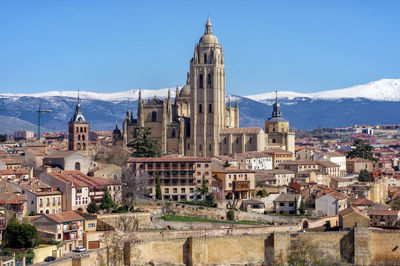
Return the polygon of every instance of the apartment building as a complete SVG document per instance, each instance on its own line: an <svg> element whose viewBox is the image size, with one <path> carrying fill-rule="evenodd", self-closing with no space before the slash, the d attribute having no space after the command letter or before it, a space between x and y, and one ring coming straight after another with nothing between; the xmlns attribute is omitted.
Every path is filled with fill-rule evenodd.
<svg viewBox="0 0 400 266"><path fill-rule="evenodd" d="M131 158L127 161L127 165L133 172L136 176L140 176L147 179L148 188L148 195L154 199L156 195L156 183L157 173L159 177L161 185L163 200L183 201L196 199L198 195L197 188L201 185L203 177L207 183L211 185L212 176L211 175L211 159L203 157L175 157L163 156L165 157L145 158Z"/></svg>

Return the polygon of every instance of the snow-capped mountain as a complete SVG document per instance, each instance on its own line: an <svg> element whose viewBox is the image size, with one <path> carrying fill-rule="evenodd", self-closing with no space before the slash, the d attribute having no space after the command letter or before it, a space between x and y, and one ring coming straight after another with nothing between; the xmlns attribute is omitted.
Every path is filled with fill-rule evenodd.
<svg viewBox="0 0 400 266"><path fill-rule="evenodd" d="M349 99L357 99L362 98L375 101L400 101L400 79L383 79L365 84L353 86L348 88L310 93L300 93L289 91L279 91L278 95L280 99L292 100L296 98L307 98L315 100L326 100ZM269 102L275 98L275 92L267 92L267 93L245 96L250 99L261 102Z"/></svg>
<svg viewBox="0 0 400 266"><path fill-rule="evenodd" d="M88 91L79 91L79 95L81 99L86 100L98 100L116 102L131 101L135 101L138 99L138 95L139 89L110 93L103 93ZM27 94L12 94L8 93L4 94L0 94L0 98L9 98L32 97L39 98L58 97L62 97L77 98L78 94L77 90L73 91L53 91L37 93ZM156 96L162 98L167 97L169 88L163 88L165 89L151 90L142 90L142 96L144 99L149 98ZM172 97L174 97L175 93L175 88L170 88Z"/></svg>
<svg viewBox="0 0 400 266"><path fill-rule="evenodd" d="M377 81L344 89L324 91L313 93L301 93L286 91L279 91L278 95L283 115L290 122L293 127L303 129L311 129L319 126L334 127L345 126L355 124L400 124L400 79L384 79ZM40 104L44 109L49 109L53 112L42 115L42 127L51 130L66 131L68 122L74 112L78 91L52 91L43 93L27 94L0 94L0 133L11 133L16 130L27 129L34 129L37 122L37 115L36 110ZM93 130L114 129L116 121L121 125L128 107L135 115L137 108L138 89L112 93L101 93L86 91L79 91L82 109ZM264 121L270 117L272 112L272 105L275 99L275 92L271 91L263 94L247 96L228 95L232 103L237 100L239 105L240 127L246 127L253 126L264 127ZM142 99L155 97L164 98L168 96L168 88L156 90L142 90ZM171 88L171 97L175 97L175 88Z"/></svg>

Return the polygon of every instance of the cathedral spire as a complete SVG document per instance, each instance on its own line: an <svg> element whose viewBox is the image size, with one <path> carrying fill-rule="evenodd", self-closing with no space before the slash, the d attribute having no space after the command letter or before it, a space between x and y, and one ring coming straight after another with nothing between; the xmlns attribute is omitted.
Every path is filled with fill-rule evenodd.
<svg viewBox="0 0 400 266"><path fill-rule="evenodd" d="M138 96L138 102L140 103L142 99L142 96L141 89L139 89Z"/></svg>
<svg viewBox="0 0 400 266"><path fill-rule="evenodd" d="M210 18L209 15L205 26L205 34L208 35L212 35L212 25L210 21Z"/></svg>
<svg viewBox="0 0 400 266"><path fill-rule="evenodd" d="M177 100L179 96L179 89L177 84L175 92L175 106L177 104Z"/></svg>
<svg viewBox="0 0 400 266"><path fill-rule="evenodd" d="M86 120L83 115L82 112L80 102L79 91L78 89L78 93L76 106L74 115L71 120L71 122L86 122Z"/></svg>
<svg viewBox="0 0 400 266"><path fill-rule="evenodd" d="M231 100L229 95L228 98L228 107L231 107Z"/></svg>

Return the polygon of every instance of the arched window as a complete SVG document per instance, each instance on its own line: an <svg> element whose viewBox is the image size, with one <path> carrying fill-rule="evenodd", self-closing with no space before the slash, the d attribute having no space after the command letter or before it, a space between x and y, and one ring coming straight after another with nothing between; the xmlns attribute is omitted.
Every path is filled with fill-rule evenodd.
<svg viewBox="0 0 400 266"><path fill-rule="evenodd" d="M78 133L79 132L79 128L77 126L76 128L76 132Z"/></svg>
<svg viewBox="0 0 400 266"><path fill-rule="evenodd" d="M272 143L276 143L276 139L272 139Z"/></svg>
<svg viewBox="0 0 400 266"><path fill-rule="evenodd" d="M87 132L87 128L85 126L84 131L85 132Z"/></svg>
<svg viewBox="0 0 400 266"><path fill-rule="evenodd" d="M86 144L84 142L82 145L83 150L86 150Z"/></svg>
<svg viewBox="0 0 400 266"><path fill-rule="evenodd" d="M199 88L203 88L203 74L200 74L199 79Z"/></svg>
<svg viewBox="0 0 400 266"><path fill-rule="evenodd" d="M236 140L236 144L239 144L239 137L237 137Z"/></svg>
<svg viewBox="0 0 400 266"><path fill-rule="evenodd" d="M79 142L77 145L77 150L81 150L81 146Z"/></svg>
<svg viewBox="0 0 400 266"><path fill-rule="evenodd" d="M75 165L75 170L80 171L81 170L81 166L79 162L76 162Z"/></svg>
<svg viewBox="0 0 400 266"><path fill-rule="evenodd" d="M207 54L204 54L204 64L207 64Z"/></svg>
<svg viewBox="0 0 400 266"><path fill-rule="evenodd" d="M81 140L81 136L79 134L77 137L78 140Z"/></svg>
<svg viewBox="0 0 400 266"><path fill-rule="evenodd" d="M82 135L82 140L85 141L85 135Z"/></svg>
<svg viewBox="0 0 400 266"><path fill-rule="evenodd" d="M153 111L152 114L152 122L158 121L157 120L157 115L156 111Z"/></svg>
<svg viewBox="0 0 400 266"><path fill-rule="evenodd" d="M80 127L80 132L83 132L83 127Z"/></svg>
<svg viewBox="0 0 400 266"><path fill-rule="evenodd" d="M176 134L175 129L172 129L171 132L171 137L174 138L176 137Z"/></svg>
<svg viewBox="0 0 400 266"><path fill-rule="evenodd" d="M251 145L252 141L252 137L249 138L249 142Z"/></svg>
<svg viewBox="0 0 400 266"><path fill-rule="evenodd" d="M199 104L199 113L202 113L202 104Z"/></svg>
<svg viewBox="0 0 400 266"><path fill-rule="evenodd" d="M211 74L207 74L207 88L211 88Z"/></svg>
<svg viewBox="0 0 400 266"><path fill-rule="evenodd" d="M212 113L212 104L209 104L208 109L208 113Z"/></svg>
<svg viewBox="0 0 400 266"><path fill-rule="evenodd" d="M225 136L224 140L224 144L227 144L227 138Z"/></svg>
<svg viewBox="0 0 400 266"><path fill-rule="evenodd" d="M50 213L48 209L46 210L46 214L49 214Z"/></svg>

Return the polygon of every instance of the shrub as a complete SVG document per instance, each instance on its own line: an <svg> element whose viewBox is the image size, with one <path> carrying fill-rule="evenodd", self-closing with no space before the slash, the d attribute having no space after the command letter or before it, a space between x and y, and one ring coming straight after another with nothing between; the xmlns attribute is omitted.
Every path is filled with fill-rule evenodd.
<svg viewBox="0 0 400 266"><path fill-rule="evenodd" d="M93 213L92 214L96 213L100 211L100 207L93 201L92 201L88 204L87 208L87 212L89 213Z"/></svg>
<svg viewBox="0 0 400 266"><path fill-rule="evenodd" d="M235 210L231 209L227 212L227 220L229 220L233 221L234 219L234 214L235 216L234 211Z"/></svg>
<svg viewBox="0 0 400 266"><path fill-rule="evenodd" d="M32 210L29 214L29 216L37 216L38 215L36 211Z"/></svg>
<svg viewBox="0 0 400 266"><path fill-rule="evenodd" d="M39 244L40 238L38 233L36 227L30 224L12 222L7 225L4 236L4 242L6 247L13 248L31 248L35 247Z"/></svg>

